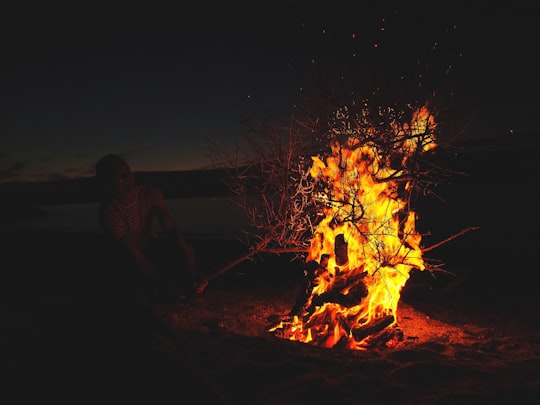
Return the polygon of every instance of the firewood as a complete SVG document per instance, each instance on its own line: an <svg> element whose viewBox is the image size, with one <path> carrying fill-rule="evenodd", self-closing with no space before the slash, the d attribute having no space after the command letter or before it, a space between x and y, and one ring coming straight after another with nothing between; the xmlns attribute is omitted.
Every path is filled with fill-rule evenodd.
<svg viewBox="0 0 540 405"><path fill-rule="evenodd" d="M370 339L367 346L371 349L383 349L389 346L396 346L398 343L403 341L404 337L403 333L400 329L394 328L390 328L388 329L384 329L376 335L370 335Z"/></svg>
<svg viewBox="0 0 540 405"><path fill-rule="evenodd" d="M343 307L349 308L353 306L358 304L360 302L354 296L346 295L342 293L335 291L328 291L312 298L312 306L320 306L326 303L333 303L341 305Z"/></svg>
<svg viewBox="0 0 540 405"><path fill-rule="evenodd" d="M308 262L304 271L305 278L300 289L294 305L288 315L298 315L307 303L313 289L317 271L321 268L321 264L314 260ZM322 259L321 257L321 263L327 262L327 256L325 259L324 254Z"/></svg>
<svg viewBox="0 0 540 405"><path fill-rule="evenodd" d="M348 261L348 244L345 240L344 234L340 234L336 236L334 243L334 247L335 259L337 265L340 266L345 265Z"/></svg>
<svg viewBox="0 0 540 405"><path fill-rule="evenodd" d="M375 335L376 334L394 322L394 315L388 315L376 320L375 320L368 324L352 330L352 335L354 336L355 340L360 341L371 335Z"/></svg>

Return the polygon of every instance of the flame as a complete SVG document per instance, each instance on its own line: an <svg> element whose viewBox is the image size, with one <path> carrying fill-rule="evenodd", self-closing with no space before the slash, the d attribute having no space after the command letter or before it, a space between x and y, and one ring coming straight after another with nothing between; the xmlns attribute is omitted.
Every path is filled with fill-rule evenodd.
<svg viewBox="0 0 540 405"><path fill-rule="evenodd" d="M351 349L365 350L371 337L369 332L373 325L380 325L378 329L386 329L396 325L398 305L401 291L408 279L411 269L425 270L420 244L422 236L415 230L416 212L410 211L405 200L400 197L400 187L409 188L410 184L401 184L396 180L404 169L395 169L374 145L363 143L356 137L350 136L343 145L334 140L330 146L332 154L324 160L313 155L310 173L312 178L328 185L328 190L315 198L323 198L325 207L323 217L314 233L306 261L318 265L311 276L313 280L311 293L305 306L307 310L304 317L295 316L288 325L281 324L276 328L285 328L284 336L292 340L317 344L324 347L332 347L341 342ZM403 156L400 167L404 167L407 160L419 147L422 152L436 147L433 137L417 137L413 135L428 133L435 123L426 106L415 112L409 124L391 126L394 133L401 139L400 152ZM396 344L390 339L388 344Z"/></svg>

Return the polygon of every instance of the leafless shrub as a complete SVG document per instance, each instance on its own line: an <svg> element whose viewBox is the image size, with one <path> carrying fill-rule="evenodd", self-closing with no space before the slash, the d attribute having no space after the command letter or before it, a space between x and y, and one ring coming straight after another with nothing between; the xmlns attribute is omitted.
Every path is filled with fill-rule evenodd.
<svg viewBox="0 0 540 405"><path fill-rule="evenodd" d="M215 166L230 168L225 181L233 195L233 200L246 215L248 225L244 231L243 241L251 248L245 258L249 258L258 253L293 253L296 258L304 258L308 249L316 227L322 218L323 207L333 204L350 204L340 197L332 195L330 179L319 178L314 179L310 174L314 156L324 161L332 152L331 145L368 145L376 152L378 161L391 170L372 173L378 182L392 182L397 185L396 193L407 202L407 210L403 214L404 219L411 208L415 195L433 193L432 186L448 175L447 169L438 165L435 159L430 159L431 149L444 138L441 126L436 124L435 116L437 112L433 107L427 106L428 115L413 119L423 105L417 104L406 104L382 106L378 102L362 99L337 100L323 95L312 99L311 105L302 111L298 109L288 117L288 122L279 125L279 120L268 121L261 124L246 123L247 132L232 151L217 143L211 146ZM363 206L356 206L343 221L358 221L362 216ZM340 163L340 168L345 171L345 165ZM351 192L361 192L353 187Z"/></svg>

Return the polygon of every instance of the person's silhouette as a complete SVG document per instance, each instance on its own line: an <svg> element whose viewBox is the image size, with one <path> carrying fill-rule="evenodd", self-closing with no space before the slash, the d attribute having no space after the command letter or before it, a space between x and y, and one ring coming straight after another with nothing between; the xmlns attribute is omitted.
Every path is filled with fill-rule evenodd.
<svg viewBox="0 0 540 405"><path fill-rule="evenodd" d="M194 282L196 269L194 250L175 223L170 213L167 202L160 188L152 185L137 185L128 163L118 155L108 153L96 162L96 179L104 186L105 196L99 207L99 220L106 234L110 236L117 249L123 255L126 271L121 275L140 297L147 300L176 300L182 298L189 298L194 291ZM158 225L160 224L163 232L159 232Z"/></svg>

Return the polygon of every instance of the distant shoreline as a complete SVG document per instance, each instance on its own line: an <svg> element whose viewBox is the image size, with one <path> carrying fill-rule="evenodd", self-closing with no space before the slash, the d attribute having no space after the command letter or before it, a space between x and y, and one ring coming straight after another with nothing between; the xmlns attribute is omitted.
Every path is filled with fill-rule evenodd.
<svg viewBox="0 0 540 405"><path fill-rule="evenodd" d="M50 205L76 203L89 203L101 201L101 188L94 177L82 178L42 182L20 182L0 183L0 209L10 208L19 204L29 205ZM160 186L166 198L220 197L231 194L224 181L227 174L226 169L213 169L211 170L200 170L169 172L134 172L136 182L142 184L152 184Z"/></svg>
<svg viewBox="0 0 540 405"><path fill-rule="evenodd" d="M437 154L437 160L442 160L452 166L456 164L464 166L466 171L473 171L479 168L485 167L494 162L499 162L501 158L507 158L524 159L523 153L536 161L540 149L540 136L539 131L529 131L503 136L464 140L455 143L449 148ZM13 203L21 202L25 204L34 203L38 205L72 203L97 202L100 198L100 188L94 176L82 178L39 182L0 182L0 208ZM214 197L232 195L225 182L230 175L231 168L216 168L179 171L162 171L150 172L134 171L136 181L140 183L153 184L160 186L167 198Z"/></svg>
<svg viewBox="0 0 540 405"><path fill-rule="evenodd" d="M75 233L85 233L94 234L101 233L102 229L98 222L97 211L99 202L85 202L83 203L76 203L40 205L15 205L8 209L0 212L0 229L4 231L48 232ZM216 237L220 239L226 239L238 237L241 228L245 222L244 213L226 196L224 197L206 197L172 198L167 199L171 213L179 225L187 236L206 239Z"/></svg>

